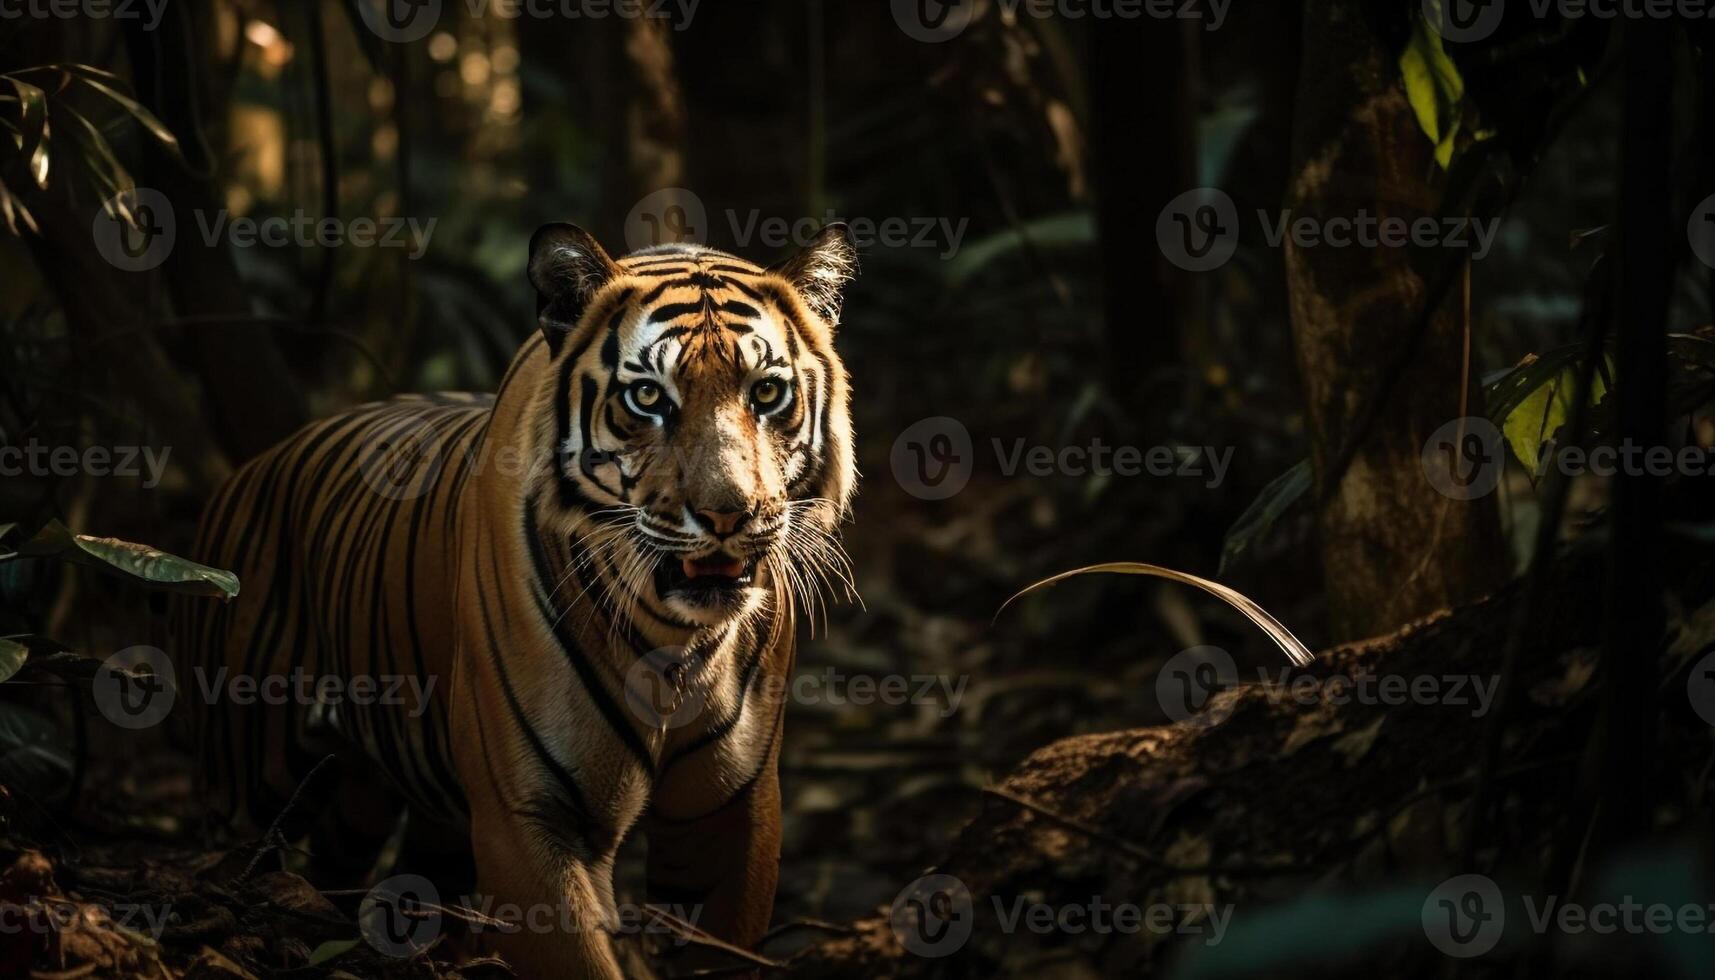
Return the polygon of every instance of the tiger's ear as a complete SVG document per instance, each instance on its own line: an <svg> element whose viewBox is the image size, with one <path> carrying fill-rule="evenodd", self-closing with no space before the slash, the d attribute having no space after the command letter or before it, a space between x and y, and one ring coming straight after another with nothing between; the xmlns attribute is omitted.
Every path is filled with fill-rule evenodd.
<svg viewBox="0 0 1715 980"><path fill-rule="evenodd" d="M786 278L796 289L805 303L831 327L837 326L840 316L844 286L855 278L858 271L858 256L847 225L841 221L824 226L804 250L769 269Z"/></svg>
<svg viewBox="0 0 1715 980"><path fill-rule="evenodd" d="M561 341L580 321L591 299L621 270L588 232L572 224L556 223L543 226L533 235L529 247L528 276L537 293L538 322L551 348L557 353Z"/></svg>

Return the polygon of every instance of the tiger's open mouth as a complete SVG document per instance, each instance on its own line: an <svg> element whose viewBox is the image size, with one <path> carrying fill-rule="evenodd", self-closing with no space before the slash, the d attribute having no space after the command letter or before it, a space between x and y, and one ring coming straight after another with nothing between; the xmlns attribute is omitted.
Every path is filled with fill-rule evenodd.
<svg viewBox="0 0 1715 980"><path fill-rule="evenodd" d="M728 604L739 599L754 580L756 560L749 561L719 552L693 559L667 555L657 564L654 575L657 594L664 598L671 596L695 605L715 607Z"/></svg>

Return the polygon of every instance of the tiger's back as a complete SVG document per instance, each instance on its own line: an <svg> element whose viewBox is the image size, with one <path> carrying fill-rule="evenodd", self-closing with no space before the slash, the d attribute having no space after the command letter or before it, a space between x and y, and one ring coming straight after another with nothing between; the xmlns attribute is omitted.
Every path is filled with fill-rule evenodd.
<svg viewBox="0 0 1715 980"><path fill-rule="evenodd" d="M205 510L196 545L198 560L237 572L243 589L234 602L181 604L174 611L180 691L197 701L193 725L215 815L267 825L326 754L362 755L387 776L392 794L424 814L456 825L464 813L464 797L453 774L447 742L447 688L451 681L458 500L480 446L493 398L473 395L408 396L361 406L310 425L234 473Z"/></svg>

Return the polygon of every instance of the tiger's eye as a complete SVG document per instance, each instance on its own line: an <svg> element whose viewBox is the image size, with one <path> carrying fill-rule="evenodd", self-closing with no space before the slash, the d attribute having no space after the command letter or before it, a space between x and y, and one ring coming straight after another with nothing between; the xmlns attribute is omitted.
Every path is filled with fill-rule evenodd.
<svg viewBox="0 0 1715 980"><path fill-rule="evenodd" d="M639 381L626 388L626 399L631 410L639 414L654 416L663 416L671 410L671 404L662 386L652 381Z"/></svg>
<svg viewBox="0 0 1715 980"><path fill-rule="evenodd" d="M779 403L785 391L784 385L778 381L770 379L765 379L760 381L753 387L752 398L759 407L766 408L772 407Z"/></svg>

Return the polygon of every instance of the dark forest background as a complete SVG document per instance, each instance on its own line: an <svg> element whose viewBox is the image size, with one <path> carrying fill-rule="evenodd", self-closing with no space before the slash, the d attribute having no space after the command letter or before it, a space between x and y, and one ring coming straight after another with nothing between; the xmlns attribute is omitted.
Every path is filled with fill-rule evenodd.
<svg viewBox="0 0 1715 980"><path fill-rule="evenodd" d="M203 849L188 761L165 743L105 729L66 659L159 642L161 595L139 577L71 562L51 523L185 554L202 504L235 466L320 414L401 392L492 389L535 322L525 246L537 225L575 220L618 254L674 235L771 262L792 249L757 232L771 221L930 221L923 244L863 242L838 341L855 383L861 492L845 538L862 602L835 603L801 646L799 672L932 678L965 685L957 704L794 704L782 772L789 821L771 959L819 975L1057 970L1068 976L1198 967L1171 943L1010 936L947 960L915 960L888 937L886 905L930 866L1012 894L1205 895L1296 915L1232 943L1209 975L1352 971L1605 971L1611 959L1540 935L1480 961L1443 960L1424 940L1407 883L1504 868L1539 892L1586 895L1609 857L1645 854L1644 869L1705 869L1711 735L1689 675L1714 638L1708 553L1715 504L1706 475L1562 479L1535 471L1542 443L1712 446L1711 264L1692 219L1715 188L1715 79L1706 20L1509 15L1487 38L1443 43L1417 1L1271 0L1178 18L1035 17L996 1L954 4L958 36L930 44L909 28L914 4L821 0L703 0L690 18L518 16L450 1L427 36L394 43L367 27L356 1L175 0L146 18L0 18L0 444L170 449L162 481L81 473L0 476L0 630L7 667L0 837L9 854L45 855L67 902L173 887L206 903L222 854ZM1332 650L1322 670L1468 673L1502 680L1502 708L1484 719L1427 710L1357 715L1263 699L1185 744L1141 728L1167 722L1156 679L1171 656L1202 645L1229 650L1244 672L1286 665L1267 636L1224 601L1181 584L1131 576L1079 578L995 612L1022 587L1073 567L1143 561L1218 580L1262 605L1314 650ZM204 951L258 975L382 975L361 954L306 966L321 945L257 926L271 898L245 893L226 929L170 932L155 953L174 970L216 970ZM1498 219L1493 248L1328 249L1269 243L1255 214L1346 215ZM992 445L1089 446L1230 447L1225 478L1004 473ZM243 247L199 234L197 214L435 222L418 248ZM935 416L959 420L973 439L971 482L947 500L917 498L895 477L901 432ZM1176 266L1157 231L1169 203L1202 186L1230 196L1241 228L1232 260L1208 272ZM1497 492L1468 501L1437 494L1422 461L1432 433L1464 416L1493 421ZM104 221L137 222L135 187L160 193L177 216L172 252L155 269L127 272L96 247ZM1677 975L1708 975L1707 935L1698 949L1615 938L1618 960ZM0 885L0 903L27 898L19 864ZM132 961L102 945L97 976ZM1680 887L1666 871L1639 889Z"/></svg>

